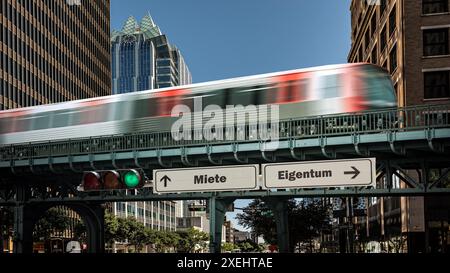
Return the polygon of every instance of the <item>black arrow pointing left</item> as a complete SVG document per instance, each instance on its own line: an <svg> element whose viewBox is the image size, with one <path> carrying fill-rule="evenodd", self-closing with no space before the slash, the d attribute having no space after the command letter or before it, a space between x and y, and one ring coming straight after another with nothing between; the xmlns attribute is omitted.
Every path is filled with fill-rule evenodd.
<svg viewBox="0 0 450 273"><path fill-rule="evenodd" d="M167 182L171 182L171 179L166 175L164 176L160 179L161 180L159 181L164 183L164 187L167 187Z"/></svg>
<svg viewBox="0 0 450 273"><path fill-rule="evenodd" d="M345 175L349 175L353 174L353 177L350 179L353 179L357 177L360 173L360 171L356 168L353 166L350 167L354 170L352 171L348 171L344 172Z"/></svg>

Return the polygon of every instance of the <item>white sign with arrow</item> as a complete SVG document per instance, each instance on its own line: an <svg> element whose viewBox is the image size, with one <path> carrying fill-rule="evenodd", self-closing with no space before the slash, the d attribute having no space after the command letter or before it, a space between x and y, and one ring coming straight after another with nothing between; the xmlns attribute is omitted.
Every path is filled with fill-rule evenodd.
<svg viewBox="0 0 450 273"><path fill-rule="evenodd" d="M376 158L365 158L363 159L351 159L337 160L315 161L310 161L290 163L282 163L266 164L262 165L263 176L264 180L264 187L268 189L299 188L310 188L350 186L374 186L376 181Z"/></svg>
<svg viewBox="0 0 450 273"><path fill-rule="evenodd" d="M211 167L191 168L154 170L153 173L154 185L153 189L154 193L167 193L190 192L204 192L227 191L238 191L259 189L258 181L259 169L259 165L244 165L240 166L231 166Z"/></svg>

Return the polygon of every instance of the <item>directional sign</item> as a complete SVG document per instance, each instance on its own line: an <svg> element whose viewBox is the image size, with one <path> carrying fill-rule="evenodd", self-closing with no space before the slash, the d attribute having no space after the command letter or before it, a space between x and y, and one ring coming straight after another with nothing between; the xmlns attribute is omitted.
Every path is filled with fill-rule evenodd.
<svg viewBox="0 0 450 273"><path fill-rule="evenodd" d="M280 188L311 188L328 187L351 186L370 186L375 184L376 178L376 173L375 166L376 162L375 158L368 158L364 159L356 159L336 160L283 163L266 164L262 165L264 181L264 187L269 189Z"/></svg>
<svg viewBox="0 0 450 273"><path fill-rule="evenodd" d="M173 169L153 170L154 185L153 192L158 193L197 192L235 191L252 190L258 189L258 185L259 165L244 165L242 166L229 166L215 167L193 168Z"/></svg>

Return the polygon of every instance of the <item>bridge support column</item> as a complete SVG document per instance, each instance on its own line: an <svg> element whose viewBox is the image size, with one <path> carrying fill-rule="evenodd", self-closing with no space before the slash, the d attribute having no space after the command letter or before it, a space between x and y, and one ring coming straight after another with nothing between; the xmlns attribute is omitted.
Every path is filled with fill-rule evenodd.
<svg viewBox="0 0 450 273"><path fill-rule="evenodd" d="M233 198L218 199L214 196L209 199L210 233L210 243L209 245L210 253L220 253L221 249L222 227L224 223L224 217L228 207L236 200Z"/></svg>
<svg viewBox="0 0 450 273"><path fill-rule="evenodd" d="M32 216L34 215L32 208L22 204L14 207L14 226L13 243L14 253L18 254L21 253L32 253L33 249L33 236L32 238L34 224L34 220Z"/></svg>
<svg viewBox="0 0 450 273"><path fill-rule="evenodd" d="M33 245L33 240L32 236L34 224L34 216L36 213L32 207L25 205L28 195L27 186L23 184L16 184L16 205L14 208L14 214L13 247L14 253L32 253Z"/></svg>
<svg viewBox="0 0 450 273"><path fill-rule="evenodd" d="M68 206L75 211L80 215L84 222L87 230L87 235L88 253L105 253L104 228L104 218L105 210L101 204L76 204Z"/></svg>
<svg viewBox="0 0 450 273"><path fill-rule="evenodd" d="M264 200L272 211L273 211L276 223L277 233L277 239L279 251L281 253L287 253L290 251L289 240L288 212L287 200L282 198L265 198Z"/></svg>
<svg viewBox="0 0 450 273"><path fill-rule="evenodd" d="M73 210L79 214L85 224L87 233L88 253L104 253L105 248L104 239L104 207L100 204L78 204L60 204L28 205L20 204L15 207L14 222L14 253L32 253L33 249L33 232L35 224L43 215L45 211L54 206L61 205L65 206Z"/></svg>

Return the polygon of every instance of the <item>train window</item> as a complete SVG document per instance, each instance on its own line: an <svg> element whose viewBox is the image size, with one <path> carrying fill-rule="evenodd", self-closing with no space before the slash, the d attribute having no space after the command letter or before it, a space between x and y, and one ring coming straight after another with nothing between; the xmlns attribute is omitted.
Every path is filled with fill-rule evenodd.
<svg viewBox="0 0 450 273"><path fill-rule="evenodd" d="M157 110L156 116L170 116L174 107L178 105L182 105L182 104L186 105L192 109L192 99L189 95L188 90L178 89L174 89L176 90L171 90L155 93L156 96L155 101L155 106Z"/></svg>
<svg viewBox="0 0 450 273"><path fill-rule="evenodd" d="M331 74L329 75L325 75L319 78L320 84L319 90L320 94L319 98L324 99L330 98L334 98L339 96L339 91L342 87L341 78L341 74Z"/></svg>
<svg viewBox="0 0 450 273"><path fill-rule="evenodd" d="M81 124L86 124L102 122L106 117L106 107L103 105L97 105L99 106L88 107L88 108L81 111L80 112L80 120Z"/></svg>
<svg viewBox="0 0 450 273"><path fill-rule="evenodd" d="M277 88L275 84L270 84L272 85L263 85L255 87L255 90L256 88L258 93L257 98L258 104L262 105L276 102L276 97Z"/></svg>
<svg viewBox="0 0 450 273"><path fill-rule="evenodd" d="M0 134L4 134L9 133L9 127L8 123L7 118L1 118L0 121Z"/></svg>
<svg viewBox="0 0 450 273"><path fill-rule="evenodd" d="M305 100L306 96L306 93L308 89L308 78L301 78L303 79L285 81L278 83L278 89L276 93L276 97L268 101L268 103L284 103L295 102Z"/></svg>
<svg viewBox="0 0 450 273"><path fill-rule="evenodd" d="M155 116L157 112L156 106L156 102L154 98L144 98L146 99L142 99L134 101L134 105L133 110L134 112L132 116L136 118L140 118L147 117Z"/></svg>
<svg viewBox="0 0 450 273"><path fill-rule="evenodd" d="M217 105L222 108L225 108L225 98L226 98L225 94L225 90L214 90L216 91L199 94L202 98L202 100L203 110L206 106L211 105Z"/></svg>
<svg viewBox="0 0 450 273"><path fill-rule="evenodd" d="M54 128L70 126L69 122L71 121L70 117L71 113L60 111L51 114L52 118L51 119L52 123L51 127Z"/></svg>
<svg viewBox="0 0 450 273"><path fill-rule="evenodd" d="M178 105L185 105L192 109L193 107L193 102L191 97L186 97L181 95L178 95L174 96L166 96L157 98L157 104L156 102L157 111L157 115L160 116L170 116L174 107Z"/></svg>
<svg viewBox="0 0 450 273"><path fill-rule="evenodd" d="M243 105L241 106L255 105L256 103L256 89L253 87L241 87L237 88L227 89L227 105Z"/></svg>

